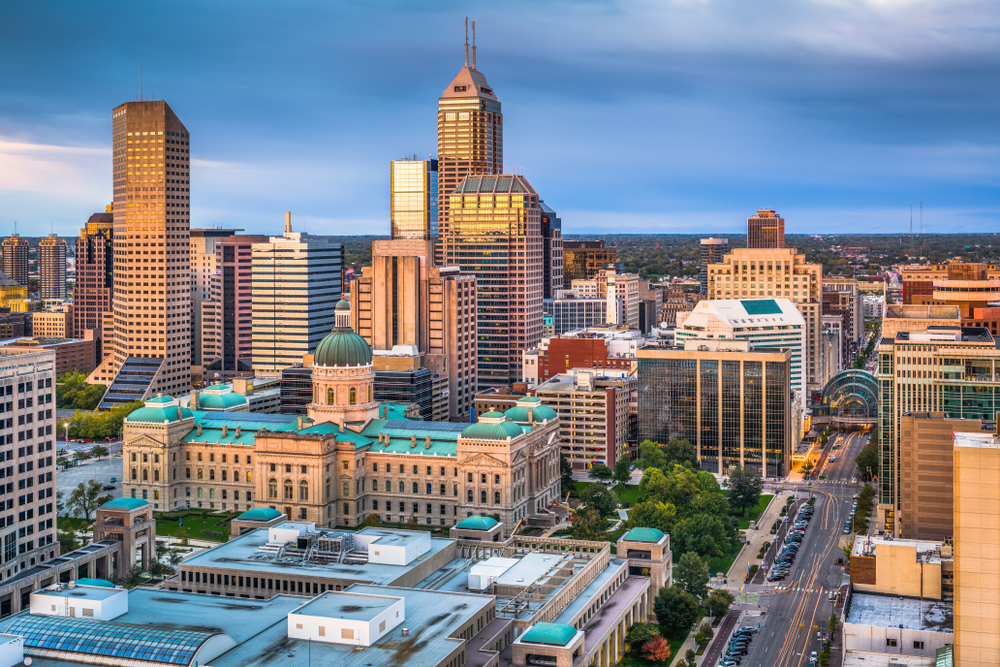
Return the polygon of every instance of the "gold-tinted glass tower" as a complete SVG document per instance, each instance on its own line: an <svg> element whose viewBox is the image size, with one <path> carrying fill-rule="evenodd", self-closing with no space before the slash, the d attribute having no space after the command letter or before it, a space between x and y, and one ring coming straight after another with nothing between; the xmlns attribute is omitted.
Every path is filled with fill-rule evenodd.
<svg viewBox="0 0 1000 667"><path fill-rule="evenodd" d="M138 366L151 367L160 363L145 395L174 394L190 389L190 324L191 320L189 246L190 207L190 138L187 129L164 101L128 102L113 109L114 248L113 351L91 376L91 381L111 384L127 360Z"/></svg>
<svg viewBox="0 0 1000 667"><path fill-rule="evenodd" d="M439 238L443 239L450 234L450 195L466 176L500 174L503 169L503 135L501 105L482 73L476 67L475 24L473 20L473 46L470 66L468 34L465 45L465 64L439 98L438 125Z"/></svg>
<svg viewBox="0 0 1000 667"><path fill-rule="evenodd" d="M405 159L390 162L391 237L395 240L436 240L438 231L438 161L433 159L425 160Z"/></svg>
<svg viewBox="0 0 1000 667"><path fill-rule="evenodd" d="M747 248L756 249L779 249L785 247L784 219L777 214L774 209L759 209L755 216L748 217L747 224Z"/></svg>

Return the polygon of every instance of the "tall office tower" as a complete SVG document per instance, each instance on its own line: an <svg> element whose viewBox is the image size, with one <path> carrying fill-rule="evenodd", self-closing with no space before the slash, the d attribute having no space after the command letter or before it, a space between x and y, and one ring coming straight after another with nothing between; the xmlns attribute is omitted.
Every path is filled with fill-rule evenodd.
<svg viewBox="0 0 1000 667"><path fill-rule="evenodd" d="M708 265L722 263L724 255L728 252L728 239L720 238L706 238L700 240L699 272L698 276L701 287L700 292L707 294L708 290Z"/></svg>
<svg viewBox="0 0 1000 667"><path fill-rule="evenodd" d="M1000 310L992 305L1000 300L1000 266L994 264L955 263L904 269L901 273L903 288L904 304L946 306L955 306L959 308L963 326L980 326L988 328L994 336L1000 336Z"/></svg>
<svg viewBox="0 0 1000 667"><path fill-rule="evenodd" d="M784 219L777 215L774 209L759 209L756 215L747 218L747 248L758 249L776 249L785 247Z"/></svg>
<svg viewBox="0 0 1000 667"><path fill-rule="evenodd" d="M563 244L563 269L564 285L566 289L571 289L573 280L594 278L599 270L603 270L607 264L617 262L616 248L607 246L604 240L587 241L565 240Z"/></svg>
<svg viewBox="0 0 1000 667"><path fill-rule="evenodd" d="M114 319L112 340L113 350L91 375L90 382L112 385L101 406L146 398L157 393L176 394L189 390L191 383L191 322L189 244L190 206L190 134L165 101L127 102L113 109L114 240L115 244L113 309ZM134 379L141 376L146 378L138 385ZM127 365L127 373L119 372Z"/></svg>
<svg viewBox="0 0 1000 667"><path fill-rule="evenodd" d="M286 212L284 235L252 245L252 364L257 376L280 377L283 369L301 363L305 354L310 354L335 325L335 308L344 290L344 247L324 237L314 237L305 233L292 231L290 212Z"/></svg>
<svg viewBox="0 0 1000 667"><path fill-rule="evenodd" d="M32 349L19 350L8 347L0 350L0 373L5 379L7 396L6 479L6 501L4 515L0 517L0 538L4 546L4 567L2 580L6 583L22 572L54 558L60 553L56 538L56 493L55 438L56 411L55 407L56 351Z"/></svg>
<svg viewBox="0 0 1000 667"><path fill-rule="evenodd" d="M52 233L39 242L38 250L39 256L39 298L44 299L63 299L67 298L66 273L66 265L67 245L66 241Z"/></svg>
<svg viewBox="0 0 1000 667"><path fill-rule="evenodd" d="M83 336L85 331L92 330L102 345L96 352L98 361L103 359L103 341L101 337L104 315L112 310L113 270L113 206L109 205L104 213L96 213L91 216L76 241L76 282L73 292L73 335Z"/></svg>
<svg viewBox="0 0 1000 667"><path fill-rule="evenodd" d="M540 200L539 205L542 211L541 220L541 230L543 242L543 298L550 299L555 297L555 291L563 289L564 282L563 273L563 240L561 234L561 220L553 209Z"/></svg>
<svg viewBox="0 0 1000 667"><path fill-rule="evenodd" d="M508 386L522 377L522 352L537 346L542 334L543 242L541 234L541 210L537 193L524 177L515 175L493 176L470 176L463 180L449 197L450 229L444 234L442 247L445 266L459 266L462 271L476 276L478 288L478 312L477 319L479 388Z"/></svg>
<svg viewBox="0 0 1000 667"><path fill-rule="evenodd" d="M466 176L498 174L503 170L503 134L501 105L482 73L476 69L475 31L473 22L473 40L471 66L470 67L468 36L465 45L465 64L442 94L437 117L438 139L439 203L439 243L438 264L441 264L444 239L451 234L450 196Z"/></svg>
<svg viewBox="0 0 1000 667"><path fill-rule="evenodd" d="M638 441L667 442L674 439L686 439L695 445L702 470L725 475L736 465L752 469L766 478L784 477L790 469L793 434L790 375L791 350L756 351L745 340L687 339L680 348L648 346L638 349Z"/></svg>
<svg viewBox="0 0 1000 667"><path fill-rule="evenodd" d="M708 299L770 299L782 297L793 300L807 326L806 373L808 390L820 391L829 379L824 373L820 340L822 333L822 264L806 264L804 255L791 248L763 249L738 248L725 255L721 263L708 265Z"/></svg>
<svg viewBox="0 0 1000 667"><path fill-rule="evenodd" d="M203 320L202 347L203 370L224 373L252 369L252 248L254 244L267 242L267 236L237 234L218 239L215 244L215 273L211 281L211 302L214 306L215 318Z"/></svg>
<svg viewBox="0 0 1000 667"><path fill-rule="evenodd" d="M392 160L390 169L391 239L436 240L438 233L438 160L433 159L423 160Z"/></svg>
<svg viewBox="0 0 1000 667"><path fill-rule="evenodd" d="M29 253L29 246L28 241L15 232L0 244L0 251L2 251L2 272L21 285L27 285L29 281L28 259Z"/></svg>
<svg viewBox="0 0 1000 667"><path fill-rule="evenodd" d="M376 375L394 365L405 366L400 356L419 356L419 366L448 379L448 419L466 421L477 390L476 276L462 272L456 267L433 267L433 243L429 241L393 240L373 242L372 266L364 268L361 277L351 281L350 302L357 332L375 352Z"/></svg>
<svg viewBox="0 0 1000 667"><path fill-rule="evenodd" d="M241 230L229 229L210 229L190 229L190 277L191 299L191 331L190 338L192 371L194 375L200 377L204 363L202 353L205 346L204 336L206 318L209 323L215 322L216 314L216 305L211 298L211 284L216 272L216 245L219 240L231 236ZM208 331L211 338L209 342L212 349L217 341L213 338L214 327L210 324Z"/></svg>

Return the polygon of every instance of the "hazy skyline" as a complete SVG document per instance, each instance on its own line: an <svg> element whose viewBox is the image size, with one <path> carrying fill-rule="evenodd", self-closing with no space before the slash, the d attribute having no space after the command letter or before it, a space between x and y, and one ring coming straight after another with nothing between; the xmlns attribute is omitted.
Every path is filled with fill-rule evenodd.
<svg viewBox="0 0 1000 667"><path fill-rule="evenodd" d="M111 202L110 109L137 96L142 62L144 95L166 100L192 133L192 227L232 226L256 233L280 233L287 208L297 229L322 234L388 234L389 160L436 152L436 100L462 64L463 17L477 19L478 64L503 104L505 166L523 173L563 220L563 233L612 232L741 233L756 206L774 206L786 219L786 233L907 232L910 202L923 202L925 232L994 231L1000 218L1000 91L1000 5L986 1L820 0L802 2L678 0L657 2L357 3L178 2L140 5L124 2L7 4L0 34L0 216L0 235L17 227L25 235L76 234L89 215Z"/></svg>

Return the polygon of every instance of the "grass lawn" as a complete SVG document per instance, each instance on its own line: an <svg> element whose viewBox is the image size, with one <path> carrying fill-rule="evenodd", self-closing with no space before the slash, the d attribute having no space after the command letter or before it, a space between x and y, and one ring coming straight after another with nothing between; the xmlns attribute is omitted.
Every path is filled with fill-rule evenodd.
<svg viewBox="0 0 1000 667"><path fill-rule="evenodd" d="M93 523L82 518L74 517L57 517L57 528L63 530L69 529L72 530L79 530L87 528Z"/></svg>
<svg viewBox="0 0 1000 667"><path fill-rule="evenodd" d="M211 513L203 517L201 512L195 511L165 513L153 512L157 523L156 530L158 536L186 537L193 539L220 542L225 542L229 536L231 519L239 516L240 512L222 513Z"/></svg>
<svg viewBox="0 0 1000 667"><path fill-rule="evenodd" d="M724 556L712 558L709 562L709 570L712 575L719 572L727 573L741 550L743 545L737 542L736 546L732 550L732 551Z"/></svg>
<svg viewBox="0 0 1000 667"><path fill-rule="evenodd" d="M732 515L739 519L739 528L742 530L749 529L749 521L759 521L759 519L767 507L774 494L762 494L756 507L746 509L746 516L741 516L733 510Z"/></svg>
<svg viewBox="0 0 1000 667"><path fill-rule="evenodd" d="M612 489L617 497L621 500L626 501L632 505L638 501L639 493L639 485L628 485L616 484ZM577 481L575 484L575 489L572 494L573 497L577 497L589 486L598 482L581 482Z"/></svg>

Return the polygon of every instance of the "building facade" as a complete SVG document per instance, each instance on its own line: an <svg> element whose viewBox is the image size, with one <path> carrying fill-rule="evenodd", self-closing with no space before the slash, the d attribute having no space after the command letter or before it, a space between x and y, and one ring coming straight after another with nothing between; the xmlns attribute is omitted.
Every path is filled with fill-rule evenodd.
<svg viewBox="0 0 1000 667"><path fill-rule="evenodd" d="M216 274L216 246L219 240L233 235L239 230L212 228L208 229L190 229L190 270L192 311L191 326L191 358L196 374L200 376L203 363L203 351L206 345L205 334L210 339L206 342L213 353L217 344L215 324L219 314L217 304L212 300L211 291L212 281Z"/></svg>
<svg viewBox="0 0 1000 667"><path fill-rule="evenodd" d="M279 377L283 369L301 362L304 355L312 353L334 324L334 308L344 289L343 246L325 238L292 231L290 212L286 212L285 235L252 245L252 365L256 375L264 377Z"/></svg>
<svg viewBox="0 0 1000 667"><path fill-rule="evenodd" d="M904 304L939 306L953 306L958 307L963 326L987 328L994 336L1000 336L1000 289L1000 272L996 265L963 263L954 263L946 265L937 265L928 268L901 272L904 279ZM924 285L929 281L930 289Z"/></svg>
<svg viewBox="0 0 1000 667"><path fill-rule="evenodd" d="M563 269L564 285L565 289L571 289L573 280L581 279L586 280L594 278L599 270L603 269L608 264L617 264L617 255L616 248L607 246L604 240L585 241L577 240L563 240Z"/></svg>
<svg viewBox="0 0 1000 667"><path fill-rule="evenodd" d="M44 299L65 299L67 295L66 268L67 242L53 233L40 241L38 247L39 269L39 298Z"/></svg>
<svg viewBox="0 0 1000 667"><path fill-rule="evenodd" d="M73 293L73 330L82 336L85 330L93 330L100 343L104 343L101 337L105 314L112 312L112 294L114 282L113 232L114 228L113 205L108 205L104 213L96 213L91 216L76 241L75 263L76 267L76 281ZM103 348L99 345L98 358L103 359Z"/></svg>
<svg viewBox="0 0 1000 667"><path fill-rule="evenodd" d="M73 338L75 333L73 328L74 318L74 308L71 303L66 302L47 310L31 314L32 324L32 335L53 338ZM85 337L82 331L80 337Z"/></svg>
<svg viewBox="0 0 1000 667"><path fill-rule="evenodd" d="M557 335L570 331L602 325L606 322L607 300L596 298L581 298L576 290L556 290L555 298L543 300L543 317L552 319L552 334Z"/></svg>
<svg viewBox="0 0 1000 667"><path fill-rule="evenodd" d="M784 219L777 215L774 209L759 209L756 214L747 219L747 248L754 249L780 249L785 247Z"/></svg>
<svg viewBox="0 0 1000 667"><path fill-rule="evenodd" d="M390 164L390 209L391 239L407 240L436 241L438 234L438 159L421 160L394 160Z"/></svg>
<svg viewBox="0 0 1000 667"><path fill-rule="evenodd" d="M28 285L29 279L29 247L28 240L14 232L10 237L4 239L0 245L0 268L2 272L20 285Z"/></svg>
<svg viewBox="0 0 1000 667"><path fill-rule="evenodd" d="M548 299L554 297L556 291L564 288L564 258L563 241L561 233L561 219L556 212L540 200L539 205L541 212L541 231L543 246L543 298Z"/></svg>
<svg viewBox="0 0 1000 667"><path fill-rule="evenodd" d="M104 344L112 348L87 381L113 386L120 369L133 358L155 369L142 395L188 391L191 383L191 321L189 239L190 215L190 134L165 101L124 103L112 110L113 150L114 229L115 253L114 258L113 329L104 331Z"/></svg>
<svg viewBox="0 0 1000 667"><path fill-rule="evenodd" d="M202 353L203 372L224 375L252 370L252 346L253 316L252 295L252 245L267 242L266 236L234 234L217 240L215 244L215 274L211 277L210 297L214 316L209 318L207 312L203 314Z"/></svg>
<svg viewBox="0 0 1000 667"><path fill-rule="evenodd" d="M702 469L718 474L727 474L735 466L743 466L769 478L783 478L791 467L793 432L790 373L791 351L753 352L746 341L722 341L715 339L686 340L683 347L663 347L647 346L638 350L638 441L649 440L664 444L674 439L686 439L695 446Z"/></svg>
<svg viewBox="0 0 1000 667"><path fill-rule="evenodd" d="M633 331L605 330L580 330L542 339L538 347L525 353L523 373L524 381L529 388L541 384L558 375L567 373L574 369L594 369L598 374L610 376L636 375L636 351L647 343L648 339Z"/></svg>
<svg viewBox="0 0 1000 667"><path fill-rule="evenodd" d="M719 264L723 262L723 257L728 253L729 247L727 238L711 238L700 239L699 256L699 272L698 277L701 288L700 292L708 294L708 266L712 264Z"/></svg>

